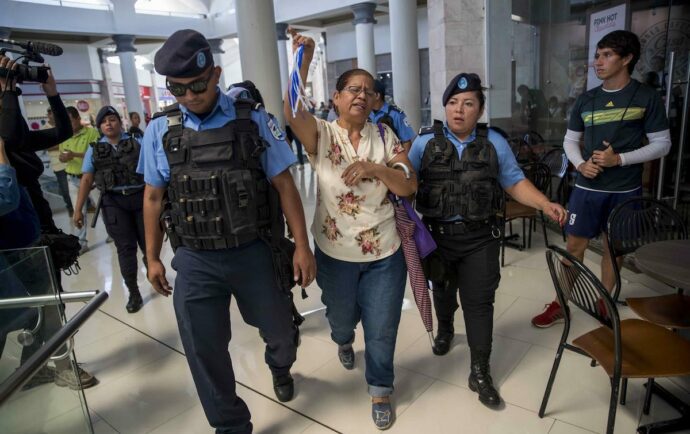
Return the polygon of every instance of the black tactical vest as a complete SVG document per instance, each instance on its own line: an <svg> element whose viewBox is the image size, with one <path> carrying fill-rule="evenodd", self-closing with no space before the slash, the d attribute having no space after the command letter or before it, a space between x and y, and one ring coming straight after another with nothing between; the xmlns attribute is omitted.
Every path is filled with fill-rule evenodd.
<svg viewBox="0 0 690 434"><path fill-rule="evenodd" d="M482 221L495 217L501 210L503 193L498 181L499 166L496 150L487 137L488 130L485 124L477 124L475 141L466 145L460 159L453 143L445 137L442 122L435 119L432 130L435 136L427 144L423 154L419 175L419 184L416 199L416 209L427 218L445 220L458 215L469 221Z"/></svg>
<svg viewBox="0 0 690 434"><path fill-rule="evenodd" d="M174 248L180 244L197 249L211 250L235 247L256 238L270 226L269 191L270 185L261 166L260 155L270 145L260 136L258 127L251 117L251 111L256 108L254 101L239 99L235 102L237 118L218 128L198 132L182 126L182 114L177 104L166 110L168 125L168 130L163 138L163 146L170 168L170 179L167 191L169 211L166 217L167 231Z"/></svg>
<svg viewBox="0 0 690 434"><path fill-rule="evenodd" d="M134 137L130 137L120 141L115 149L109 142L98 142L91 144L93 151L94 177L97 188L103 192L112 191L115 187L136 186L144 185L144 177L136 172L141 147L138 141Z"/></svg>

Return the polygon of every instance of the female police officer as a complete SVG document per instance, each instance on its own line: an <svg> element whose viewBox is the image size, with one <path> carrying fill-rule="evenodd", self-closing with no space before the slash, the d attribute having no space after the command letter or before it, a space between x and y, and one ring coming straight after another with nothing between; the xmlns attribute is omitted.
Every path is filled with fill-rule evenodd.
<svg viewBox="0 0 690 434"><path fill-rule="evenodd" d="M478 392L480 401L491 408L499 405L501 400L493 385L489 372L489 361L492 343L493 311L494 295L500 281L499 254L500 229L497 218L504 190L519 202L541 210L551 218L563 224L567 212L559 205L551 202L524 177L505 139L478 121L482 114L485 100L480 79L476 74L461 73L452 80L443 94L446 122L435 120L433 127L421 130L410 151L409 158L418 174L419 182L416 207L440 248L429 258L425 268L434 288L434 304L439 326L433 349L435 354L443 355L448 352L454 335L453 318L458 306L456 294L459 290L471 355L470 389Z"/></svg>
<svg viewBox="0 0 690 434"><path fill-rule="evenodd" d="M73 217L74 224L80 229L83 225L83 206L95 180L96 186L101 192L101 200L104 223L108 234L115 242L121 274L129 291L129 298L125 309L130 313L134 313L141 309L143 303L137 282L138 271L136 253L138 245L142 253L146 252L142 209L144 184L143 177L135 172L140 154L140 145L137 139L124 132L120 115L113 106L104 106L97 114L96 123L102 134L101 140L90 145L85 154L82 167L82 177L80 183L75 211Z"/></svg>
<svg viewBox="0 0 690 434"><path fill-rule="evenodd" d="M169 204L167 229L175 254L171 265L177 271L173 303L186 356L207 419L217 432L248 433L252 431L249 409L235 391L235 380L228 348L231 335L229 312L231 297L235 297L244 321L259 329L266 343L265 359L273 374L274 391L280 401L292 400L294 389L290 369L296 357L297 330L293 325L291 296L279 287L274 274L270 247L257 238L270 227L268 197L269 188L276 188L296 245L293 261L295 280L306 286L315 278L315 261L309 247L301 199L288 169L296 161L280 130L261 107L248 100L236 100L222 93L218 87L221 69L214 65L209 44L203 35L193 30L180 30L171 35L155 56L155 70L167 78L167 87L178 102L149 123L143 139L139 170L145 177L144 210L149 280L158 293L168 296L171 292L160 257L163 235L159 222L165 193Z"/></svg>

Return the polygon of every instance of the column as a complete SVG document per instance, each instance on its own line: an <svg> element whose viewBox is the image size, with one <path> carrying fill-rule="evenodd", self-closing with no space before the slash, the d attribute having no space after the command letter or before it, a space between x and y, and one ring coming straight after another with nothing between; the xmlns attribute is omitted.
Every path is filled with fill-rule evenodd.
<svg viewBox="0 0 690 434"><path fill-rule="evenodd" d="M443 93L449 81L460 72L477 73L482 79L483 85L491 84L486 82L485 67L486 52L485 45L485 0L429 0L427 5L429 34L429 50L431 105L432 119L444 119L444 110L441 102ZM506 2L508 9L511 3Z"/></svg>
<svg viewBox="0 0 690 434"><path fill-rule="evenodd" d="M417 5L416 0L396 0L389 3L391 49L394 92L395 103L405 111L411 125L415 130L419 129L421 121L420 72L417 24Z"/></svg>
<svg viewBox="0 0 690 434"><path fill-rule="evenodd" d="M358 68L367 70L376 78L376 66L374 42L374 31L373 27L376 22L374 18L374 12L376 8L376 3L370 2L356 4L351 6L354 16L353 24L355 25L356 41Z"/></svg>
<svg viewBox="0 0 690 434"><path fill-rule="evenodd" d="M140 96L137 72L135 61L135 56L136 48L134 47L135 35L113 35L112 38L116 44L116 53L119 57L127 108L128 112L135 112L139 113L142 120L141 129L145 128L144 111Z"/></svg>
<svg viewBox="0 0 690 434"><path fill-rule="evenodd" d="M208 40L211 50L213 56L214 64L222 68L223 64L222 62L221 55L225 52L222 48L223 39L217 38L215 39L210 39ZM220 76L219 84L218 84L222 91L226 92L228 84L225 81L224 75L224 69Z"/></svg>
<svg viewBox="0 0 690 434"><path fill-rule="evenodd" d="M266 109L275 116L284 126L284 118L282 114L282 101L280 71L276 40L276 35L273 30L266 31L266 29L275 29L275 14L272 0L256 0L252 1L236 1L236 21L243 80L251 79L260 90L265 102Z"/></svg>
<svg viewBox="0 0 690 434"><path fill-rule="evenodd" d="M288 66L288 48L287 44L289 39L286 33L288 26L286 23L276 23L277 47L280 70L281 94L284 96L288 87L289 75L290 72Z"/></svg>
<svg viewBox="0 0 690 434"><path fill-rule="evenodd" d="M152 86L151 84L151 92L150 101L152 112L151 114L152 116L160 110L159 107L160 97L157 85L155 68L153 63L149 63L143 66L150 74Z"/></svg>

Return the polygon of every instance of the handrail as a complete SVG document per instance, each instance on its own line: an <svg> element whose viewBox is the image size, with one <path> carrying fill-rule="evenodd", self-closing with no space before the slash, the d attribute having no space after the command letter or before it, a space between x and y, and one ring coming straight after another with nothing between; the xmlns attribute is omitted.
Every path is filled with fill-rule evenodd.
<svg viewBox="0 0 690 434"><path fill-rule="evenodd" d="M35 307L39 307L51 305L56 305L64 303L89 301L99 293L98 289L93 291L71 292L62 292L58 294L34 296L18 297L0 299L0 309L9 309Z"/></svg>
<svg viewBox="0 0 690 434"><path fill-rule="evenodd" d="M69 340L90 317L108 298L108 293L96 291L98 294L58 331L35 353L6 380L0 386L0 406L4 404L10 397L35 375L38 370L46 363L51 356Z"/></svg>

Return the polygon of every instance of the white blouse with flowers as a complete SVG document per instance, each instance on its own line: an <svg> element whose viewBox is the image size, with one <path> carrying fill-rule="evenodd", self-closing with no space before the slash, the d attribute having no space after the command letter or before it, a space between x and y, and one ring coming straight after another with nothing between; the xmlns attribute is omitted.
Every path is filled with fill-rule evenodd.
<svg viewBox="0 0 690 434"><path fill-rule="evenodd" d="M344 170L355 161L362 160L384 165L404 150L399 140L389 127L383 125L383 140L378 125L367 122L362 130L359 145L356 152L349 139L347 130L340 127L336 121L329 123L324 120L317 119L317 152L307 155L318 177L316 209L311 231L319 249L329 256L339 260L351 262L368 262L384 258L396 252L400 245L400 239L396 230L393 208L387 197L388 187L378 179L363 180L353 186L347 186L341 176Z"/></svg>

